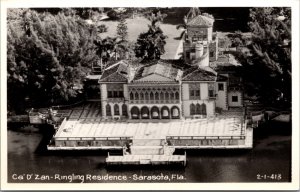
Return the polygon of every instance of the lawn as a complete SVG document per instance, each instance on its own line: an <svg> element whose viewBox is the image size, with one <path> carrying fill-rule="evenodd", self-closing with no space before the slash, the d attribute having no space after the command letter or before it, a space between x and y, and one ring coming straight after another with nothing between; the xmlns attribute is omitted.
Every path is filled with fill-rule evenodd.
<svg viewBox="0 0 300 192"><path fill-rule="evenodd" d="M176 29L176 25L172 24L166 24L162 23L160 27L163 30L164 34L168 36L166 40L166 44L165 49L166 53L161 57L164 59L173 59L176 57L177 49L179 45L180 40L178 38L180 35L181 31ZM150 24L150 21L143 17L136 17L134 18L126 19L126 21L128 29L128 40L134 42L135 42L138 37L139 34L148 30L148 24ZM108 31L105 33L101 34L101 37L105 37L109 36L112 37L116 36L116 31L118 23L118 21L99 21L98 24L104 24L108 27Z"/></svg>

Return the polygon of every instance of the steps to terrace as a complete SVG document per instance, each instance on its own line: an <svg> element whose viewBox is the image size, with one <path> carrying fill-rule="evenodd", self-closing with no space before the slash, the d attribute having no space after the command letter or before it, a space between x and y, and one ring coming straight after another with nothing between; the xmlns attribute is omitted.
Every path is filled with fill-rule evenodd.
<svg viewBox="0 0 300 192"><path fill-rule="evenodd" d="M110 156L109 154L106 160L107 165L126 165L130 164L135 165L144 165L149 164L153 165L166 164L180 164L184 166L186 165L186 155L173 155L175 148L168 146L166 140L161 138L149 138L143 137L145 138L134 138L131 145L130 145L128 151L124 146L123 156Z"/></svg>

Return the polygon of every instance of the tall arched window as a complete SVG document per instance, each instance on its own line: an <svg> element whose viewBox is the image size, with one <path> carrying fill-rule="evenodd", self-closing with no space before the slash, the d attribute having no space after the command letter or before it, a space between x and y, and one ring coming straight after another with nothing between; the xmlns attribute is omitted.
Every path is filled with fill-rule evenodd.
<svg viewBox="0 0 300 192"><path fill-rule="evenodd" d="M201 113L202 115L206 115L207 113L206 108L206 104L203 103L201 106Z"/></svg>
<svg viewBox="0 0 300 192"><path fill-rule="evenodd" d="M134 95L131 91L130 96L130 100L134 100Z"/></svg>
<svg viewBox="0 0 300 192"><path fill-rule="evenodd" d="M202 111L201 106L199 103L197 104L196 105L195 114L198 115L200 115Z"/></svg>
<svg viewBox="0 0 300 192"><path fill-rule="evenodd" d="M149 100L149 96L148 92L145 92L145 101L148 101Z"/></svg>
<svg viewBox="0 0 300 192"><path fill-rule="evenodd" d="M162 102L164 99L164 93L162 91L160 94L160 101Z"/></svg>
<svg viewBox="0 0 300 192"><path fill-rule="evenodd" d="M135 94L135 100L139 100L139 95L137 91Z"/></svg>
<svg viewBox="0 0 300 192"><path fill-rule="evenodd" d="M159 110L158 107L155 106L151 108L151 118L154 119L159 119L160 118L159 114Z"/></svg>
<svg viewBox="0 0 300 192"><path fill-rule="evenodd" d="M128 105L124 104L122 106L122 115L124 116L128 116L127 110L127 106Z"/></svg>
<svg viewBox="0 0 300 192"><path fill-rule="evenodd" d="M108 103L106 106L106 116L111 116L112 115L111 112L111 107Z"/></svg>
<svg viewBox="0 0 300 192"><path fill-rule="evenodd" d="M154 96L153 92L150 92L150 100L154 100Z"/></svg>
<svg viewBox="0 0 300 192"><path fill-rule="evenodd" d="M165 100L167 100L168 102L169 98L169 93L167 92L165 92Z"/></svg>
<svg viewBox="0 0 300 192"><path fill-rule="evenodd" d="M144 94L142 91L140 94L140 100L144 100L145 99Z"/></svg>
<svg viewBox="0 0 300 192"><path fill-rule="evenodd" d="M170 112L168 107L165 106L161 108L161 115L163 119L169 119L170 117Z"/></svg>
<svg viewBox="0 0 300 192"><path fill-rule="evenodd" d="M190 115L195 115L195 105L194 104L190 104Z"/></svg>
<svg viewBox="0 0 300 192"><path fill-rule="evenodd" d="M158 101L159 99L159 93L157 92L155 92L155 100Z"/></svg>
<svg viewBox="0 0 300 192"><path fill-rule="evenodd" d="M173 120L174 119L178 119L180 116L179 112L179 108L175 106L173 108L172 106L171 112Z"/></svg>
<svg viewBox="0 0 300 192"><path fill-rule="evenodd" d="M141 115L143 119L149 119L149 111L148 107L145 106L141 108Z"/></svg>
<svg viewBox="0 0 300 192"><path fill-rule="evenodd" d="M176 92L175 95L175 99L178 100L179 100L179 92Z"/></svg>
<svg viewBox="0 0 300 192"><path fill-rule="evenodd" d="M115 104L114 107L114 115L120 115L119 105L117 104Z"/></svg>
<svg viewBox="0 0 300 192"><path fill-rule="evenodd" d="M132 119L139 119L139 109L135 106L133 107L132 107L131 111L131 115Z"/></svg>
<svg viewBox="0 0 300 192"><path fill-rule="evenodd" d="M175 99L175 95L172 91L170 94L170 100L174 101L173 100Z"/></svg>

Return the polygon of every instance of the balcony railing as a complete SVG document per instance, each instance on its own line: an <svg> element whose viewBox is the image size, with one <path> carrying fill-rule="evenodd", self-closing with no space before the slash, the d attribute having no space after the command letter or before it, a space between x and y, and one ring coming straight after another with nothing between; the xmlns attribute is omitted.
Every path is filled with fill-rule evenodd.
<svg viewBox="0 0 300 192"><path fill-rule="evenodd" d="M178 100L130 100L129 103L134 104L177 104L181 102Z"/></svg>
<svg viewBox="0 0 300 192"><path fill-rule="evenodd" d="M119 97L121 98L107 98L107 101L110 102L124 102L125 98L123 97Z"/></svg>

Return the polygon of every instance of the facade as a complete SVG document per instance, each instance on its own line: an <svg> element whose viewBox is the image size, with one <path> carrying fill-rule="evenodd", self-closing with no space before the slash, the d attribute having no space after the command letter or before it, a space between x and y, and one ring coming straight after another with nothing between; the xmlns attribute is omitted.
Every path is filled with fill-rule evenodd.
<svg viewBox="0 0 300 192"><path fill-rule="evenodd" d="M72 110L59 127L49 145L47 149L120 149L128 143L133 143L132 150L141 147L140 152L148 155L159 148L163 149L163 142L177 149L224 148L232 149L239 148L252 148L253 135L252 128L247 127L247 121L244 117L243 102L243 92L241 88L241 79L237 74L238 65L231 55L219 50L218 35L212 32L213 18L206 15L199 15L188 22L183 44L183 58L178 60L157 60L140 63L135 63L129 60L121 60L105 68L101 74L91 75L87 81L90 88L87 96L92 95L86 105Z"/></svg>
<svg viewBox="0 0 300 192"><path fill-rule="evenodd" d="M140 64L140 68L134 69L129 61L122 60L106 68L99 80L101 96L101 107L103 117L138 119L170 119L193 118L201 118L212 117L216 115L216 109L223 110L228 110L229 107L243 107L243 95L240 86L240 79L234 77L234 73L226 70L224 64L234 66L224 59L225 55L219 55L218 48L218 35L213 33L213 26L214 18L208 15L199 15L187 21L187 28L183 44L183 60L158 60Z"/></svg>

